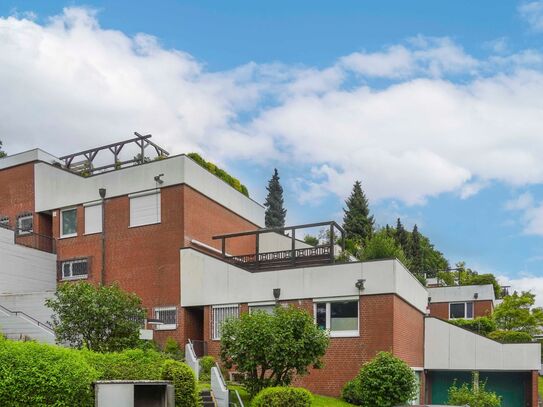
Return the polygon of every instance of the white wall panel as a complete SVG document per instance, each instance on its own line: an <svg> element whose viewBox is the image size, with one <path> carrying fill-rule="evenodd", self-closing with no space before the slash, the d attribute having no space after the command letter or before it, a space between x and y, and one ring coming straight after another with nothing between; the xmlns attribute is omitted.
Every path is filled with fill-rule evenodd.
<svg viewBox="0 0 543 407"><path fill-rule="evenodd" d="M85 206L84 210L85 228L84 233L87 234L99 233L102 232L102 207L101 203L89 206Z"/></svg>

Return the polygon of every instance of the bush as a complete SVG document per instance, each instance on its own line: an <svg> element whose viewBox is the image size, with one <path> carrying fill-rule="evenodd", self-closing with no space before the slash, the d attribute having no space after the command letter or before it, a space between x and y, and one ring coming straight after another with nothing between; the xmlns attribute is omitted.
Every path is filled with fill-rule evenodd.
<svg viewBox="0 0 543 407"><path fill-rule="evenodd" d="M460 387L457 386L455 381L448 392L449 396L448 400L448 404L453 405L468 405L471 407L501 407L501 397L492 392L486 391L485 387L486 383L479 383L478 389L472 385L470 386L465 383ZM474 377L474 381L479 379Z"/></svg>
<svg viewBox="0 0 543 407"><path fill-rule="evenodd" d="M87 363L85 359L79 352L64 348L31 342L17 342L0 339L0 405L16 407L31 406L52 406L61 407L84 406L93 406L92 382L98 379L98 372Z"/></svg>
<svg viewBox="0 0 543 407"><path fill-rule="evenodd" d="M496 323L492 318L484 316L486 317L478 317L471 320L463 319L449 320L449 322L460 327L467 329L478 334L486 336L493 331L496 330Z"/></svg>
<svg viewBox="0 0 543 407"><path fill-rule="evenodd" d="M311 407L313 399L312 394L307 390L302 388L284 387L270 387L260 391L254 398L251 404L251 407Z"/></svg>
<svg viewBox="0 0 543 407"><path fill-rule="evenodd" d="M529 333L525 332L515 331L501 330L497 330L492 332L488 335L489 338L503 343L525 343L532 342L532 337Z"/></svg>
<svg viewBox="0 0 543 407"><path fill-rule="evenodd" d="M136 349L115 353L98 353L85 350L80 351L89 364L95 368L98 373L100 380L160 380L162 367L164 363L167 359L164 355L152 350L145 351L140 349Z"/></svg>
<svg viewBox="0 0 543 407"><path fill-rule="evenodd" d="M347 401L349 403L355 404L359 402L362 397L360 391L360 381L356 378L346 383L342 390L341 396L343 400Z"/></svg>
<svg viewBox="0 0 543 407"><path fill-rule="evenodd" d="M210 381L211 375L210 376L211 370L211 369L215 364L215 360L213 356L206 356L200 359L200 380L203 381Z"/></svg>
<svg viewBox="0 0 543 407"><path fill-rule="evenodd" d="M167 356L179 361L183 361L184 359L184 353L181 349L178 342L173 338L172 337L168 337L164 346L163 351Z"/></svg>
<svg viewBox="0 0 543 407"><path fill-rule="evenodd" d="M195 407L199 406L200 402L196 387L196 382L195 377L192 371L186 364L171 359L165 361L162 366L161 377L163 379L172 381L175 387L175 393L176 407Z"/></svg>
<svg viewBox="0 0 543 407"><path fill-rule="evenodd" d="M352 382L347 383L344 389L344 394L351 398L351 403L367 407L389 407L402 404L406 404L416 396L417 388L416 379L415 375L409 366L402 360L387 352L379 352L376 357L369 362L363 365L358 375Z"/></svg>

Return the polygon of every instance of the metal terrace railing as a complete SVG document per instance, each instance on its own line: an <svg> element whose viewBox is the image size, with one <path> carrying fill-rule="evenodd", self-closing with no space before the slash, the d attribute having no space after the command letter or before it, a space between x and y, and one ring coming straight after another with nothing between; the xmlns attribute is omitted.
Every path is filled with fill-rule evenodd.
<svg viewBox="0 0 543 407"><path fill-rule="evenodd" d="M304 267L332 263L335 261L335 247L336 243L335 230L339 231L341 235L337 242L344 248L345 234L344 230L334 221L316 223L299 225L280 228L271 228L220 235L212 237L216 240L220 239L222 248L221 252L223 257L234 264L250 271L264 271L283 268L296 267ZM315 227L329 227L329 239L327 243L311 247L297 248L296 231L300 229L314 228ZM290 236L284 237L291 240L291 248L287 250L283 250L270 252L260 252L260 235L268 233L274 233L283 234L290 231ZM255 236L255 253L231 256L226 254L227 239L246 237L248 236Z"/></svg>

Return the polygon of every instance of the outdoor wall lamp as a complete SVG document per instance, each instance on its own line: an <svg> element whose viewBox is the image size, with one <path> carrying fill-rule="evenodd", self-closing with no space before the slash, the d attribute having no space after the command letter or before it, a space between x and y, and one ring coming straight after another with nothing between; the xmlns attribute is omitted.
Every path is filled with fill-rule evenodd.
<svg viewBox="0 0 543 407"><path fill-rule="evenodd" d="M99 188L99 194L102 199L104 199L106 195L106 188Z"/></svg>
<svg viewBox="0 0 543 407"><path fill-rule="evenodd" d="M164 182L165 181L160 178L164 176L163 172L162 174L160 174L154 177L155 182L159 184L160 185L164 183Z"/></svg>
<svg viewBox="0 0 543 407"><path fill-rule="evenodd" d="M478 299L479 295L477 291L475 294L474 292L474 299Z"/></svg>
<svg viewBox="0 0 543 407"><path fill-rule="evenodd" d="M358 279L356 283L355 282L355 287L359 290L364 290L365 288L365 279Z"/></svg>
<svg viewBox="0 0 543 407"><path fill-rule="evenodd" d="M273 294L275 301L278 301L280 296L281 289L279 288L274 288L273 290Z"/></svg>

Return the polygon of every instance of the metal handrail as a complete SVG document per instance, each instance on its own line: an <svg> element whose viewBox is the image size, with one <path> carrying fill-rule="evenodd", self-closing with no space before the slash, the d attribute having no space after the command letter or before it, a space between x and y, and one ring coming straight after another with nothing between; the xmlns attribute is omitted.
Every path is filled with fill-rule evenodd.
<svg viewBox="0 0 543 407"><path fill-rule="evenodd" d="M241 407L244 407L244 404L240 396L238 391L234 389L235 390L229 390L232 391L235 393L237 400L237 402L230 403L230 405Z"/></svg>
<svg viewBox="0 0 543 407"><path fill-rule="evenodd" d="M215 367L216 367L218 371L218 375L221 381L221 382L225 388L228 388L225 381L220 368L217 362L215 362Z"/></svg>
<svg viewBox="0 0 543 407"><path fill-rule="evenodd" d="M36 325L45 329L51 333L54 333L54 331L49 323L45 323L41 322L38 320L22 311L13 311L2 305L0 305L0 309L4 310L6 312L16 316L23 315L28 321L29 322L33 323Z"/></svg>

